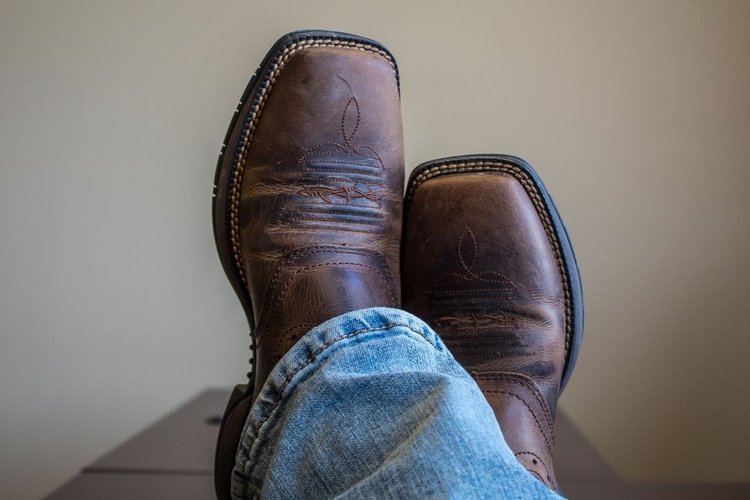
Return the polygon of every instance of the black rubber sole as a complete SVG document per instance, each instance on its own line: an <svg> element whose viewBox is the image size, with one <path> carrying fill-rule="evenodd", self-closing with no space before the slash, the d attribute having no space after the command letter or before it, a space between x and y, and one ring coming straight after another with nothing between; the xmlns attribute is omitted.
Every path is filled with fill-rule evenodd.
<svg viewBox="0 0 750 500"><path fill-rule="evenodd" d="M561 390L565 387L573 371L579 354L583 333L583 296L580 276L574 252L566 229L552 198L536 172L526 161L514 156L494 154L478 154L457 156L433 160L417 166L410 176L407 186L404 207L404 228L408 223L408 217L412 196L418 184L429 178L446 175L493 171L506 171L511 174L516 170L522 172L532 183L540 195L545 213L552 222L554 235L564 264L564 282L567 282L567 298L566 311L570 319L566 323L566 359L561 384ZM448 166L453 168L437 170L442 166ZM506 165L511 168L502 169L500 165Z"/></svg>
<svg viewBox="0 0 750 500"><path fill-rule="evenodd" d="M275 43L256 70L244 91L231 120L218 157L214 180L212 209L214 237L221 264L244 309L249 325L251 340L251 372L248 376L252 382L252 368L255 351L255 340L253 334L255 322L251 300L240 265L235 257L235 251L232 239L233 222L232 215L232 190L241 188L241 178L238 179L238 169L242 154L242 137L250 134L247 144L251 139L252 118L263 104L262 97L270 92L270 79L282 56L289 51L302 45L334 45L358 48L365 47L380 53L393 63L398 85L398 70L392 54L378 42L367 38L351 34L322 30L303 30L286 34ZM238 230L236 220L234 231Z"/></svg>

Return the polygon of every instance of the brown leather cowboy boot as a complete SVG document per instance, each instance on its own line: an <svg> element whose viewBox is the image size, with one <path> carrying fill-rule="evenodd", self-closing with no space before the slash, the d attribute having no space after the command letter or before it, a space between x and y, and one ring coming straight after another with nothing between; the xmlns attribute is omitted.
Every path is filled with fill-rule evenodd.
<svg viewBox="0 0 750 500"><path fill-rule="evenodd" d="M393 56L377 42L353 35L324 31L306 31L287 34L275 44L248 85L231 122L217 166L213 208L215 237L222 265L244 307L250 325L253 368L249 386L238 386L229 402L220 431L215 468L216 487L219 498L229 498L230 480L240 434L250 407L274 365L306 331L332 317L361 308L379 306L400 307L399 261L403 184L403 145L397 69Z"/></svg>
<svg viewBox="0 0 750 500"><path fill-rule="evenodd" d="M519 462L551 489L557 489L552 460L554 440L554 416L558 396L572 372L581 340L582 326L582 298L577 266L565 229L549 195L533 169L522 160L510 156L482 155L457 157L433 161L417 167L410 178L405 201L405 220L402 256L403 307L424 320L437 332L455 357L475 379L494 411L506 440Z"/></svg>

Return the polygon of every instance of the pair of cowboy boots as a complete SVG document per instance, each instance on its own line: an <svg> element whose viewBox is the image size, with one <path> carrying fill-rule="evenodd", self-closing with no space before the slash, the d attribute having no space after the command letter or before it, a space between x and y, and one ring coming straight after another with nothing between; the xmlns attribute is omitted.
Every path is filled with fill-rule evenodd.
<svg viewBox="0 0 750 500"><path fill-rule="evenodd" d="M391 53L375 41L353 35L324 31L301 31L283 36L272 48L246 88L232 120L217 164L213 210L214 232L222 265L245 309L251 329L252 368L248 385L237 386L228 404L220 432L215 465L216 492L219 498L229 498L230 477L241 432L251 405L275 364L304 333L325 320L356 309L379 306L402 308L429 323L477 383L493 409L509 447L524 466L550 489L557 489L552 462L555 404L573 369L581 339L582 301L579 277L571 245L554 204L534 170L521 159L500 155L473 155L431 161L415 168L403 197L404 163L398 69Z"/></svg>

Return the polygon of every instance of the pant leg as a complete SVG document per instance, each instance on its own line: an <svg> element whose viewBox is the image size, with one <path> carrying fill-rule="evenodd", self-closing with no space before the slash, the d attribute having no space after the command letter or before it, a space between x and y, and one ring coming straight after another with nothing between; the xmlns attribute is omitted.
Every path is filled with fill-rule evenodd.
<svg viewBox="0 0 750 500"><path fill-rule="evenodd" d="M454 359L435 333L418 318L397 309L373 308L348 313L328 321L308 332L284 357L274 369L249 414L237 454L232 481L233 498L426 498L559 498L519 465L505 442L492 411L476 384Z"/></svg>

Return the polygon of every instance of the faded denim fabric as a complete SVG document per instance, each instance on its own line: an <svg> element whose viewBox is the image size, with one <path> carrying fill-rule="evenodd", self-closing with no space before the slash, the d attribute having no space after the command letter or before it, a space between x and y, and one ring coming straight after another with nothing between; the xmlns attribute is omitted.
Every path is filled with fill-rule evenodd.
<svg viewBox="0 0 750 500"><path fill-rule="evenodd" d="M374 308L351 312L330 320L313 329L300 339L275 367L248 416L233 470L232 491L234 499L258 498L498 498L529 499L560 498L527 472L515 459L503 437L492 410L468 373L457 363L433 330L413 315L396 309Z"/></svg>

